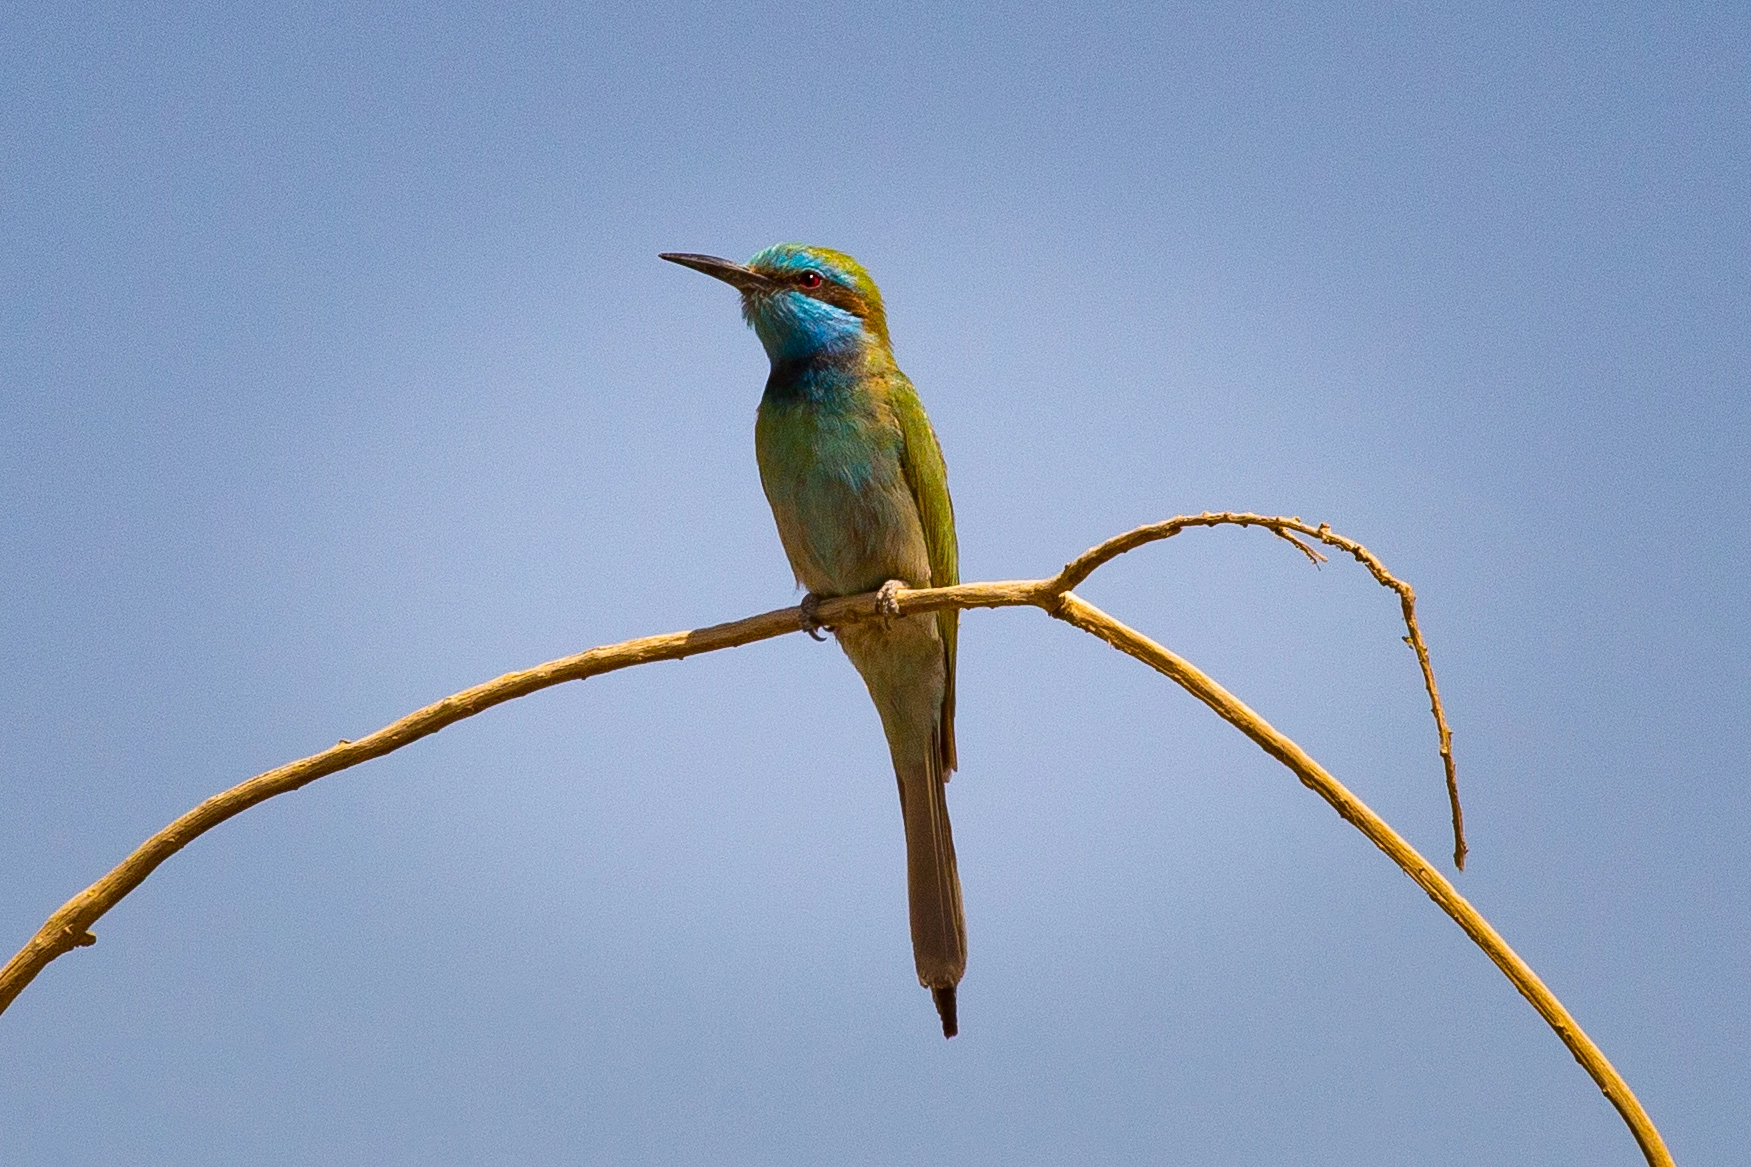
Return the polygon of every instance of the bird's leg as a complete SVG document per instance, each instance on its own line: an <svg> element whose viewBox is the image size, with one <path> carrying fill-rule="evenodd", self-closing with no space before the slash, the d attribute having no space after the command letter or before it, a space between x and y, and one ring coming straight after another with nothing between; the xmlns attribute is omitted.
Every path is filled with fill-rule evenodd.
<svg viewBox="0 0 1751 1167"><path fill-rule="evenodd" d="M907 586L904 582L896 579L889 579L877 591L878 608L882 614L883 628L889 627L891 618L898 616L900 612L898 593Z"/></svg>
<svg viewBox="0 0 1751 1167"><path fill-rule="evenodd" d="M803 630L813 639L819 642L826 639L818 633L820 629L827 627L818 617L818 610L822 597L812 592L807 592L799 604Z"/></svg>

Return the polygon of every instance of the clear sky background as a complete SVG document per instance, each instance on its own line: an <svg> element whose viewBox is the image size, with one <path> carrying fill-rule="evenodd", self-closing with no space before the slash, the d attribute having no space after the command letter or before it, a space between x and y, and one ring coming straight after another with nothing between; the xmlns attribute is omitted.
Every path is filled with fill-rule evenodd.
<svg viewBox="0 0 1751 1167"><path fill-rule="evenodd" d="M304 5L9 5L0 19L0 928L7 951L151 832L213 792L495 674L598 644L782 607L796 596L754 469L751 428L766 362L727 288L655 259L661 249L744 256L782 239L847 249L882 283L900 361L919 386L947 452L967 579L1044 575L1099 538L1174 513L1238 507L1330 521L1414 583L1452 722L1474 856L1459 882L1628 1076L1683 1165L1742 1164L1751 1152L1751 620L1751 17L1739 6L1035 6ZM1636 1164L1640 1156L1607 1102L1515 991L1406 878L1275 763L1162 678L1035 612L965 617L954 810L972 946L957 1040L944 1043L908 952L897 798L874 711L838 649L795 637L544 692L252 811L179 854L0 1016L0 1161L28 1164ZM1084 594L1200 663L1322 761L1434 858L1449 851L1436 741L1393 598L1347 560L1316 571L1262 532L1193 532L1102 573Z"/></svg>

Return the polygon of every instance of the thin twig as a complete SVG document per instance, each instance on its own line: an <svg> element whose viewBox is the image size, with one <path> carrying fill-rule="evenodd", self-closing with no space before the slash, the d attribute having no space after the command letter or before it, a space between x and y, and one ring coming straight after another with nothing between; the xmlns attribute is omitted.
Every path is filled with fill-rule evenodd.
<svg viewBox="0 0 1751 1167"><path fill-rule="evenodd" d="M1327 523L1312 527L1297 517L1267 516L1244 512L1205 512L1197 516L1182 516L1136 528L1107 540L1072 560L1052 582L1066 591L1075 588L1095 570L1122 554L1151 542L1168 539L1188 528L1225 525L1262 526L1294 544L1317 565L1326 558L1293 536L1294 531L1351 554L1382 585L1398 594L1408 635L1403 638L1417 656L1436 725L1450 806L1456 867L1463 870L1468 852L1449 729L1440 699L1429 653L1416 620L1414 589L1388 572L1383 563L1360 543L1333 532Z"/></svg>
<svg viewBox="0 0 1751 1167"><path fill-rule="evenodd" d="M953 608L1034 606L1085 630L1172 678L1278 759L1405 871L1485 952L1552 1028L1622 1116L1652 1167L1671 1167L1672 1160L1651 1121L1622 1077L1538 977L1446 879L1398 834L1295 744L1194 666L1092 606L1070 591L1101 566L1125 552L1194 526L1261 525L1294 544L1317 563L1324 557L1290 532L1348 551L1382 583L1399 593L1412 647L1418 652L1441 737L1458 834L1459 820L1447 729L1414 613L1414 593L1360 545L1321 526L1312 528L1298 519L1229 512L1177 518L1124 533L1084 553L1051 579L965 584L942 588L899 591L893 599L902 614ZM204 802L147 840L110 873L62 906L0 972L0 1012L4 1010L43 968L66 951L96 943L90 927L172 855L213 827L260 802L392 751L488 708L548 687L654 661L678 659L776 637L805 627L802 609L791 607L703 629L637 639L594 649L504 676L441 700L368 735L259 775ZM823 600L812 615L820 622L839 626L885 615L879 593Z"/></svg>

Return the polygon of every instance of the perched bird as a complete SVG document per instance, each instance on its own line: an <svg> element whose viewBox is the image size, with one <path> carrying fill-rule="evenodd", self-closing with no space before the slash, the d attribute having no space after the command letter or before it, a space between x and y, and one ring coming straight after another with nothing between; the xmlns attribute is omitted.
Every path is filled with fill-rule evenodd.
<svg viewBox="0 0 1751 1167"><path fill-rule="evenodd" d="M894 360L880 291L860 263L838 251L787 243L764 249L745 265L706 255L666 253L660 257L719 279L741 291L743 316L757 334L772 363L756 422L756 452L761 480L795 577L808 592L803 611L811 616L820 598L906 587L942 586L958 582L958 551L944 459L917 392ZM966 943L962 901L944 787L956 765L954 726L957 611L943 611L854 624L831 630L861 675L880 714L897 778L905 833L911 932L918 978L932 992L946 1038L957 1033L956 988L965 971Z"/></svg>

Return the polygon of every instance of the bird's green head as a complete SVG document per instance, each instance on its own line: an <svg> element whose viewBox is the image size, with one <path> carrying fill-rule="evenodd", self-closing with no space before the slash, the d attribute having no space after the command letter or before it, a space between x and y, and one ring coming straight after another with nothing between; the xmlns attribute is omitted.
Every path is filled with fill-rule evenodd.
<svg viewBox="0 0 1751 1167"><path fill-rule="evenodd" d="M851 255L825 248L783 242L759 252L745 265L711 256L668 252L660 257L723 280L741 290L743 314L775 364L875 344L887 349L890 343L880 291L865 270Z"/></svg>

